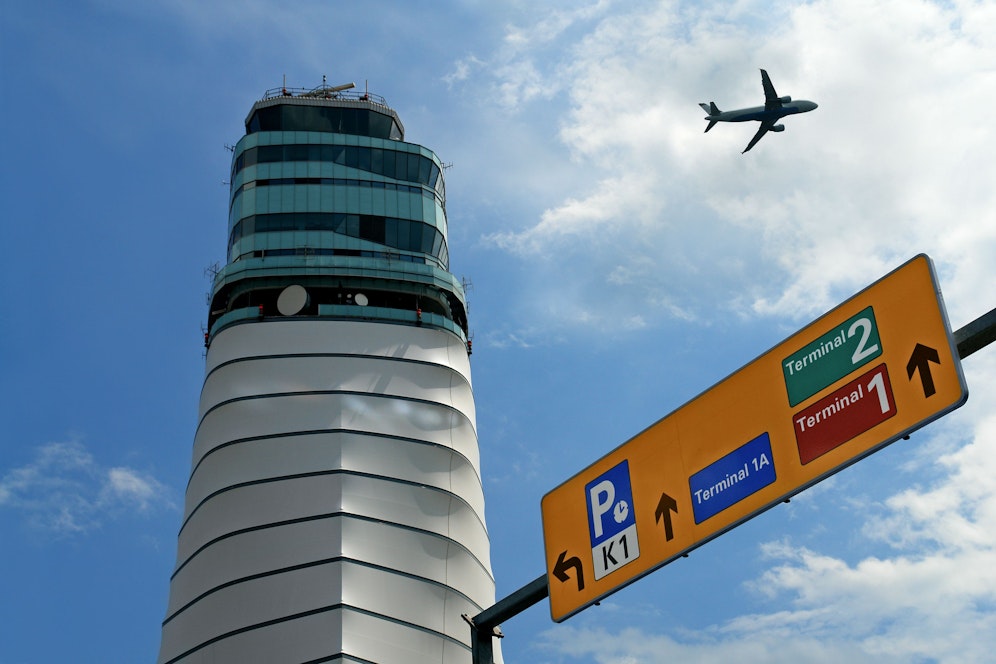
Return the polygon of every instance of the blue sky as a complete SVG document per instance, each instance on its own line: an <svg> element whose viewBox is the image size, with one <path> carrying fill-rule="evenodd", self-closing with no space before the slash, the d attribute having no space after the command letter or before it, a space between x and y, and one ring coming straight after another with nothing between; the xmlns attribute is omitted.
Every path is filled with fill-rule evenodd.
<svg viewBox="0 0 996 664"><path fill-rule="evenodd" d="M953 329L996 307L996 132L986 113L996 105L996 5L973 1L656 2L386 2L161 2L13 0L0 5L0 192L6 251L0 274L4 305L0 318L0 663L153 661L159 645L203 374L206 267L224 259L229 151L253 102L268 88L354 81L387 98L405 123L407 140L430 147L446 162L452 272L469 279L474 382L493 563L500 598L544 573L539 500L549 490L879 277L921 252L933 257ZM630 664L661 661L876 662L978 662L996 649L996 359L991 346L964 361L970 399L964 407L559 625L551 622L546 601L504 624L507 662ZM766 68L779 92L821 104L741 156L754 128L722 124L705 136L699 101L732 108L760 103L760 67Z"/></svg>

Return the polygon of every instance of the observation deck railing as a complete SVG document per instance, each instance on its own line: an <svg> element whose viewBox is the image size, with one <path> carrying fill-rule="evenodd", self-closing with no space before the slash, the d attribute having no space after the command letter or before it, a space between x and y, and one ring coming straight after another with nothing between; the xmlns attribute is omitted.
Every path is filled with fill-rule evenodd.
<svg viewBox="0 0 996 664"><path fill-rule="evenodd" d="M266 90L261 100L283 97L298 97L318 99L360 101L367 101L381 106L388 107L385 97L364 91L352 89L340 90L334 86L322 85L311 89L307 88L279 87Z"/></svg>

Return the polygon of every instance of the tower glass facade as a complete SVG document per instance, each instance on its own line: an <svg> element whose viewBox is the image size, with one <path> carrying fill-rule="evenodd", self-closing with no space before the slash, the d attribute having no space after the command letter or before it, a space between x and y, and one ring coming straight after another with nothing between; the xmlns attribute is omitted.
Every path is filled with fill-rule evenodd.
<svg viewBox="0 0 996 664"><path fill-rule="evenodd" d="M227 264L216 274L208 318L206 372L185 507L159 662L470 662L469 629L460 615L475 614L494 602L470 371L465 297L460 282L450 273L442 164L429 149L405 141L401 119L378 97L324 86L310 91L273 90L253 106L232 159Z"/></svg>

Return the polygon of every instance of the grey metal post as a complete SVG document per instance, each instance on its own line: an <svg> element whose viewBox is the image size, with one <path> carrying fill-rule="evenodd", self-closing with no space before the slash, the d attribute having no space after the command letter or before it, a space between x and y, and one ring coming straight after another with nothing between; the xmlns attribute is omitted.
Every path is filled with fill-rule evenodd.
<svg viewBox="0 0 996 664"><path fill-rule="evenodd" d="M954 336L959 354L962 359L996 340L996 307L974 321L954 332Z"/></svg>
<svg viewBox="0 0 996 664"><path fill-rule="evenodd" d="M501 622L525 610L548 596L549 590L546 574L544 574L473 617L464 614L464 619L471 625L473 664L493 664L493 638L503 636L498 627Z"/></svg>

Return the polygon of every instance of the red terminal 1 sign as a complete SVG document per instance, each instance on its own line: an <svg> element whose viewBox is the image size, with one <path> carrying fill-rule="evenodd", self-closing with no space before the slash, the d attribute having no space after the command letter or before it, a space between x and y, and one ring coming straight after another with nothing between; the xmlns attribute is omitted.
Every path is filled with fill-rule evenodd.
<svg viewBox="0 0 996 664"><path fill-rule="evenodd" d="M551 614L558 622L676 558L965 403L967 389L930 258L921 254L859 293L545 495L541 502Z"/></svg>

